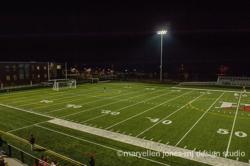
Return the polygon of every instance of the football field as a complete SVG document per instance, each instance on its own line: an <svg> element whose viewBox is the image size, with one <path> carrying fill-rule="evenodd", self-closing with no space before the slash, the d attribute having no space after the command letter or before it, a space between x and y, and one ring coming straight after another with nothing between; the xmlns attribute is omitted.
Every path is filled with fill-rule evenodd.
<svg viewBox="0 0 250 166"><path fill-rule="evenodd" d="M42 154L58 160L61 165L80 165L80 163L88 165L89 157L93 154L97 165L106 166L129 165L133 166L174 165L207 165L228 162L238 165L248 165L250 161L250 94L244 93L239 89L232 90L220 89L210 89L190 88L176 87L169 85L123 82L112 82L108 83L86 84L78 85L76 89L62 89L54 92L51 88L44 88L11 92L0 93L0 135L11 144L38 157ZM30 134L35 135L37 147L47 149L43 152L31 151L28 141ZM200 157L193 158L183 153L194 152L198 154L216 155L211 159ZM163 151L180 151L184 154L165 155Z"/></svg>

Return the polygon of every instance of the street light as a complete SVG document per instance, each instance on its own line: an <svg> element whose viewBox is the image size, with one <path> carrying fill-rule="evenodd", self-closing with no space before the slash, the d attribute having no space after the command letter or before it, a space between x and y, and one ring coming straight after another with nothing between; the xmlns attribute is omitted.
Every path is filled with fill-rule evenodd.
<svg viewBox="0 0 250 166"><path fill-rule="evenodd" d="M157 31L157 34L161 36L161 50L160 65L160 82L162 82L162 60L163 46L163 36L167 34L167 30L159 30L161 31Z"/></svg>

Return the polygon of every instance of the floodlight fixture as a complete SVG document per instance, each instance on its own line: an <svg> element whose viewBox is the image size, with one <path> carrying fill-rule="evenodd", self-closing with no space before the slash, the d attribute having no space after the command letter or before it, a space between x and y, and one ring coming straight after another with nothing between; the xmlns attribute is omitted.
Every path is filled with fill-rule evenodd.
<svg viewBox="0 0 250 166"><path fill-rule="evenodd" d="M161 30L156 32L158 33L156 34L161 35L166 35L167 34L167 30Z"/></svg>
<svg viewBox="0 0 250 166"><path fill-rule="evenodd" d="M158 33L157 34L161 36L161 50L160 65L160 82L162 82L162 61L163 47L163 36L167 34L167 30L160 30L156 32Z"/></svg>

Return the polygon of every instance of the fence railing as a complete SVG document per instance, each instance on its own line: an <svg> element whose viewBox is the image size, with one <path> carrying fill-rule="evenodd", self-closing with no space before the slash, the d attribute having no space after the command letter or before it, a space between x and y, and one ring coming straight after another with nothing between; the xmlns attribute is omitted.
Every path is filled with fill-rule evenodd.
<svg viewBox="0 0 250 166"><path fill-rule="evenodd" d="M5 146L3 146L3 148L4 154L11 158L14 158L18 160L24 164L24 165L37 166L42 163L44 165L50 166L50 164L38 158L33 155L28 153L21 149L13 145L9 144L5 144Z"/></svg>

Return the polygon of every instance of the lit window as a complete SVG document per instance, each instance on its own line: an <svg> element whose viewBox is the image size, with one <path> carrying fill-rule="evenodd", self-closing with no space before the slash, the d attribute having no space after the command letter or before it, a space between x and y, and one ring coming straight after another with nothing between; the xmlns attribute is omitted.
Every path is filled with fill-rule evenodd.
<svg viewBox="0 0 250 166"><path fill-rule="evenodd" d="M44 66L44 70L48 69L47 68L47 66Z"/></svg>
<svg viewBox="0 0 250 166"><path fill-rule="evenodd" d="M14 82L15 81L17 80L17 75L13 75Z"/></svg>
<svg viewBox="0 0 250 166"><path fill-rule="evenodd" d="M10 71L10 67L8 66L9 65L5 66L5 71L8 72Z"/></svg>
<svg viewBox="0 0 250 166"><path fill-rule="evenodd" d="M61 65L57 65L57 69L61 69Z"/></svg>
<svg viewBox="0 0 250 166"><path fill-rule="evenodd" d="M16 65L13 65L12 67L14 72L15 70L16 72Z"/></svg>
<svg viewBox="0 0 250 166"><path fill-rule="evenodd" d="M7 82L8 81L10 81L10 76L8 74L6 77Z"/></svg>
<svg viewBox="0 0 250 166"><path fill-rule="evenodd" d="M37 78L40 78L40 74L39 75L38 73Z"/></svg>
<svg viewBox="0 0 250 166"><path fill-rule="evenodd" d="M38 69L36 70L40 70L40 66L35 67Z"/></svg>

